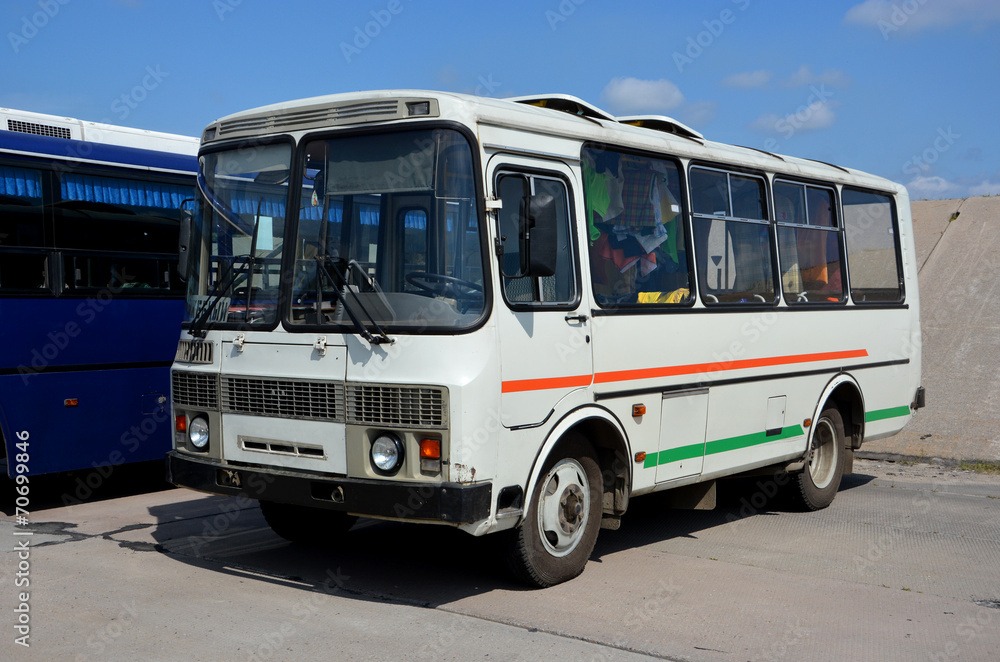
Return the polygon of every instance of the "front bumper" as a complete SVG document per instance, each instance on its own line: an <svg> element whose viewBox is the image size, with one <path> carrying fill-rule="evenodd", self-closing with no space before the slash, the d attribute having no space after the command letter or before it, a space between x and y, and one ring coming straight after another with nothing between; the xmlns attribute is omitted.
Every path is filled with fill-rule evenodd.
<svg viewBox="0 0 1000 662"><path fill-rule="evenodd" d="M356 515L386 518L435 521L462 524L477 522L489 518L492 500L492 484L488 482L466 485L455 483L421 484L309 474L272 468L230 465L215 459L197 457L171 450L167 455L167 480L176 485L214 494L247 497L253 499L349 512Z"/></svg>

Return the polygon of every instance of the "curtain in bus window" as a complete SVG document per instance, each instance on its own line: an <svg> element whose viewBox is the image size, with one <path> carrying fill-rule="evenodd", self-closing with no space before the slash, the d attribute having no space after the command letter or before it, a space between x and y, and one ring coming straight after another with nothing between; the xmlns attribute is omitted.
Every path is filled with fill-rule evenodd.
<svg viewBox="0 0 1000 662"><path fill-rule="evenodd" d="M151 294L182 290L176 274L176 257L178 228L184 201L194 199L193 186L163 181L142 180L76 172L66 172L59 175L60 200L54 203L54 243L62 252L62 288L68 291L112 288L136 294Z"/></svg>
<svg viewBox="0 0 1000 662"><path fill-rule="evenodd" d="M42 204L42 175L40 171L0 165L0 291L27 291L36 292L47 287L46 260L44 222L45 216Z"/></svg>
<svg viewBox="0 0 1000 662"><path fill-rule="evenodd" d="M591 273L596 297L601 304L684 303L689 292L688 271L684 252L683 223L677 222L680 211L680 192L678 172L675 163L626 154L617 154L594 149L584 149L583 166L588 222L591 226Z"/></svg>
<svg viewBox="0 0 1000 662"><path fill-rule="evenodd" d="M18 198L26 200L40 200L42 196L41 189L41 172L14 167L0 166L0 194L6 198Z"/></svg>
<svg viewBox="0 0 1000 662"><path fill-rule="evenodd" d="M130 207L144 207L179 210L183 201L192 197L192 187L156 182L138 181L89 175L66 173L61 176L61 196L63 200L72 200L105 203Z"/></svg>

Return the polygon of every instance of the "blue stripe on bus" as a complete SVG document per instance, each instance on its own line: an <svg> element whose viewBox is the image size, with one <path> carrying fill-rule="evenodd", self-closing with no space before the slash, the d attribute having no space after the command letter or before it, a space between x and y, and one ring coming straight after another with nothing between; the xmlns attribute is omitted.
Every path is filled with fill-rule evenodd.
<svg viewBox="0 0 1000 662"><path fill-rule="evenodd" d="M144 167L189 172L194 173L197 169L198 161L196 156L165 152L154 150L103 144L0 130L0 150L13 150L52 157L74 160L89 160Z"/></svg>

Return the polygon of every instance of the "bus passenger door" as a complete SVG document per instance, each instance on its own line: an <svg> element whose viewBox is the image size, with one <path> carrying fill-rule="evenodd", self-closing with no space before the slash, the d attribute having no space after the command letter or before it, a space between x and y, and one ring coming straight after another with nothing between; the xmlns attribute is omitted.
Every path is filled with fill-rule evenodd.
<svg viewBox="0 0 1000 662"><path fill-rule="evenodd" d="M667 392L663 394L660 427L660 440L655 479L657 483L702 473L705 452L708 406L708 387L675 392Z"/></svg>
<svg viewBox="0 0 1000 662"><path fill-rule="evenodd" d="M581 298L578 252L572 219L571 175L569 169L550 162L528 164L529 160L510 157L490 170L494 196L502 205L495 222L503 252L497 258L501 266L501 296L505 304L497 308L501 355L501 421L505 427L528 426L543 422L561 399L574 390L590 386L593 374L589 311ZM534 214L540 204L547 205L546 213L555 215L555 239L557 251L551 275L521 275L523 264L525 215Z"/></svg>

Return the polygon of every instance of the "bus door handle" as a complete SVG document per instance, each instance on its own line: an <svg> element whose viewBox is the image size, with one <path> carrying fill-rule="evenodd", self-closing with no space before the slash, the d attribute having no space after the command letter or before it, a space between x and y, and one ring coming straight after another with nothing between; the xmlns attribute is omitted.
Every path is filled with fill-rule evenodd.
<svg viewBox="0 0 1000 662"><path fill-rule="evenodd" d="M567 314L564 319L568 322L576 321L582 324L586 323L588 319L588 315L584 314L577 314L575 315Z"/></svg>

